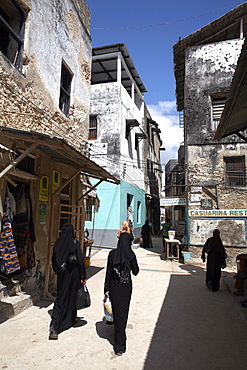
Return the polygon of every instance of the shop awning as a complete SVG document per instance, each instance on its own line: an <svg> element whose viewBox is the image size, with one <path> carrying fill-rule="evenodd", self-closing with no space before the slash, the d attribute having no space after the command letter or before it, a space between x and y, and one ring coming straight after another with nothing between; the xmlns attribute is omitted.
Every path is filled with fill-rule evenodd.
<svg viewBox="0 0 247 370"><path fill-rule="evenodd" d="M0 126L0 134L7 138L21 142L28 148L34 146L37 152L44 153L51 158L62 163L76 167L78 170L81 169L81 173L91 177L96 178L100 180L118 184L121 182L108 172L85 156L76 150L70 145L66 141L64 138L57 137L33 131L25 131L6 127Z"/></svg>
<svg viewBox="0 0 247 370"><path fill-rule="evenodd" d="M242 133L247 129L247 40L245 40L238 62L233 79L231 85L229 94L227 98L220 122L216 131L214 138L215 140L219 140L224 137L234 134L236 134L240 137L247 142L247 138L246 133Z"/></svg>

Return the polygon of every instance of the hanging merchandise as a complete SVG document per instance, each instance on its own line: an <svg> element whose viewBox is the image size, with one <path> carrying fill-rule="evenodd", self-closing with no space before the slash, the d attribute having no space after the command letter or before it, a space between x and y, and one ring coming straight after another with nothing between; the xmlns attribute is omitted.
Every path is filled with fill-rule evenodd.
<svg viewBox="0 0 247 370"><path fill-rule="evenodd" d="M16 198L16 214L18 215L26 212L27 211L27 207L25 195L25 185L22 185L19 193L17 197Z"/></svg>
<svg viewBox="0 0 247 370"><path fill-rule="evenodd" d="M26 200L28 212L28 226L26 236L26 255L27 253L26 262L26 267L29 272L35 265L36 264L35 259L34 245L33 244L36 240L34 230L33 220L32 207L31 199L29 194L27 195L26 193Z"/></svg>
<svg viewBox="0 0 247 370"><path fill-rule="evenodd" d="M4 213L2 223L2 231L0 237L0 254L3 260L6 271L6 275L12 273L20 269L19 261L14 241L11 222L12 222L12 214L9 202L9 198L6 196L4 204Z"/></svg>
<svg viewBox="0 0 247 370"><path fill-rule="evenodd" d="M13 194L10 191L7 185L7 196L9 200L10 209L12 214L13 217L16 213L16 201Z"/></svg>
<svg viewBox="0 0 247 370"><path fill-rule="evenodd" d="M35 267L35 256L33 244L32 238L32 234L28 228L27 234L26 247L26 255L27 253L26 260L26 269L29 271L31 271L32 268Z"/></svg>

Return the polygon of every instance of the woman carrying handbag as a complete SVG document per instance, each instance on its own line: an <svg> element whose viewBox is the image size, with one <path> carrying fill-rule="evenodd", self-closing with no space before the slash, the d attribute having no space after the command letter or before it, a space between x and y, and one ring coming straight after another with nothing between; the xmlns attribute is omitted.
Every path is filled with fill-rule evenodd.
<svg viewBox="0 0 247 370"><path fill-rule="evenodd" d="M118 241L117 248L110 251L108 257L107 268L104 287L104 292L106 296L109 295L112 305L112 309L114 321L115 334L114 343L114 350L115 354L121 356L126 350L126 328L127 322L132 291L131 271L134 275L138 275L139 269L135 254L131 248L131 244L133 239L133 235L128 226L128 221L123 221L122 227L118 233Z"/></svg>
<svg viewBox="0 0 247 370"><path fill-rule="evenodd" d="M54 304L51 323L50 324L50 332L49 339L58 340L58 333L71 327L76 321L77 312L76 299L77 292L81 284L86 285L86 273L82 251L81 250L79 241L74 238L74 232L73 225L67 222L63 227L57 240L54 245L53 251L52 262L53 269L57 276L57 296Z"/></svg>

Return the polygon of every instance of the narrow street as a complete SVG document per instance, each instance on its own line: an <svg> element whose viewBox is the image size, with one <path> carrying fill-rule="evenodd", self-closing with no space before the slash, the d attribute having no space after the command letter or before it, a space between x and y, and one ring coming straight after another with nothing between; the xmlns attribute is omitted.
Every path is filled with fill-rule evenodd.
<svg viewBox="0 0 247 370"><path fill-rule="evenodd" d="M150 250L139 248L135 249L140 268L139 276L133 278L133 292L127 330L127 352L121 357L115 356L112 348L114 328L104 322L102 303L106 261L108 250L101 250L93 255L88 272L88 286L91 296L92 304L89 308L78 311L79 322L72 328L60 334L57 341L48 341L48 329L53 303L45 300L1 324L0 369L16 370L70 369L96 370L111 369L152 370L156 369L179 370L230 370L234 369L245 370L247 366L247 317L236 299L231 295L223 281L219 292L213 293L204 286L205 271L203 266L182 265L178 262L162 260L162 238L153 238L154 248ZM234 270L223 271L223 279L231 281Z"/></svg>

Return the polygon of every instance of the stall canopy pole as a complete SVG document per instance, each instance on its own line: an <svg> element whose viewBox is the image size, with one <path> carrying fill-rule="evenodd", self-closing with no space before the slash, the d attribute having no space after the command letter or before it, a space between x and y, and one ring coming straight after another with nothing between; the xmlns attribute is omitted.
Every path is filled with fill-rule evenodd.
<svg viewBox="0 0 247 370"><path fill-rule="evenodd" d="M50 215L50 227L48 237L48 242L47 259L45 275L44 296L45 297L54 300L54 297L48 292L50 273L51 264L52 250L52 243L53 223L53 217L55 204L54 203L54 199L56 194L57 194L80 173L82 169L80 168L62 185L52 194L51 193L50 208L51 206Z"/></svg>

